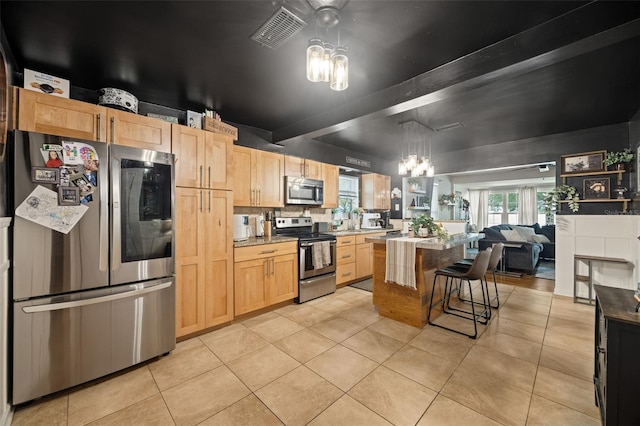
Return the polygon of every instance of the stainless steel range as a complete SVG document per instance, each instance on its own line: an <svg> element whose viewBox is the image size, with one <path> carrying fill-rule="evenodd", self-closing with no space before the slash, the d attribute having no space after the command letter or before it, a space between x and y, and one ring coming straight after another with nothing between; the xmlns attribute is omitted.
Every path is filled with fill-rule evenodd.
<svg viewBox="0 0 640 426"><path fill-rule="evenodd" d="M336 288L336 237L330 234L312 233L312 219L304 217L296 218L275 218L275 234L281 236L291 236L298 237L299 277L299 295L296 302L301 303L335 292Z"/></svg>

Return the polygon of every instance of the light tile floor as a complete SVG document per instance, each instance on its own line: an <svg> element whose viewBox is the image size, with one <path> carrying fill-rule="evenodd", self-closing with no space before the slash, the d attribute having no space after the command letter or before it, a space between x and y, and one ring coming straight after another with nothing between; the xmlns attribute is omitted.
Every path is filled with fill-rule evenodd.
<svg viewBox="0 0 640 426"><path fill-rule="evenodd" d="M499 284L502 306L487 326L481 326L477 341L433 326L418 329L378 316L369 292L349 287L339 289L335 294L300 305L292 305L179 343L170 355L125 372L40 400L15 411L13 425L280 425L499 425L600 425L592 384L594 308L542 291ZM447 316L447 324L467 326L469 322L458 323Z"/></svg>

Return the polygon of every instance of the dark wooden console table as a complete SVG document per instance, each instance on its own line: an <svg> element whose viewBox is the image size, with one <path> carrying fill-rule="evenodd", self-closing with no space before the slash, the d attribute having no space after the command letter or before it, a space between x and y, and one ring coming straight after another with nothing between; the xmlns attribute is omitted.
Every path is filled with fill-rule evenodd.
<svg viewBox="0 0 640 426"><path fill-rule="evenodd" d="M596 403L600 410L602 425L640 425L640 410L638 406L638 387L640 383L640 370L638 363L640 356L640 313L635 312L636 303L631 290L595 285L596 305L594 360L594 379Z"/></svg>

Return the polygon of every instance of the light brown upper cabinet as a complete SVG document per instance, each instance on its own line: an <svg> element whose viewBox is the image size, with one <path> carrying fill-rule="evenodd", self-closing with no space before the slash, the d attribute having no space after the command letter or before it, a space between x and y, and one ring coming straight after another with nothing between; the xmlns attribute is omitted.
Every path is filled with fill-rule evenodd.
<svg viewBox="0 0 640 426"><path fill-rule="evenodd" d="M233 174L234 206L284 207L284 155L240 146L234 146L233 157Z"/></svg>
<svg viewBox="0 0 640 426"><path fill-rule="evenodd" d="M24 89L15 88L14 105L17 110L17 129L22 130L81 139L97 141L107 141L107 108L105 107L74 100L63 98Z"/></svg>
<svg viewBox="0 0 640 426"><path fill-rule="evenodd" d="M361 176L362 196L362 207L366 209L390 210L390 178L389 176L372 173L370 174L365 174Z"/></svg>
<svg viewBox="0 0 640 426"><path fill-rule="evenodd" d="M322 163L315 161L292 156L285 155L285 176L301 177L322 180Z"/></svg>
<svg viewBox="0 0 640 426"><path fill-rule="evenodd" d="M171 123L161 120L114 109L108 108L107 116L108 120L109 143L163 152L171 152Z"/></svg>
<svg viewBox="0 0 640 426"><path fill-rule="evenodd" d="M232 137L176 124L172 124L172 152L175 156L176 164L175 174L176 178L176 186L198 188L229 190L233 189L233 176L231 168L233 163L233 142Z"/></svg>
<svg viewBox="0 0 640 426"><path fill-rule="evenodd" d="M324 199L321 208L337 208L339 199L339 166L323 163L322 166L322 179L324 182Z"/></svg>

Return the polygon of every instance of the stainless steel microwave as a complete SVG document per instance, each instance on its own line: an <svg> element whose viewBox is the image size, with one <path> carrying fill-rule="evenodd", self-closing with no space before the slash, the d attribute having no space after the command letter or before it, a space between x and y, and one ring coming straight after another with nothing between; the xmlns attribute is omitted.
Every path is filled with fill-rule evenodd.
<svg viewBox="0 0 640 426"><path fill-rule="evenodd" d="M285 176L285 204L292 205L323 205L323 181L321 180L311 179L299 177Z"/></svg>

